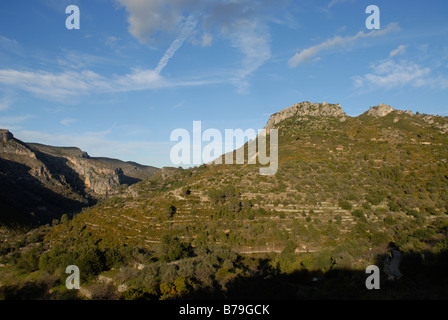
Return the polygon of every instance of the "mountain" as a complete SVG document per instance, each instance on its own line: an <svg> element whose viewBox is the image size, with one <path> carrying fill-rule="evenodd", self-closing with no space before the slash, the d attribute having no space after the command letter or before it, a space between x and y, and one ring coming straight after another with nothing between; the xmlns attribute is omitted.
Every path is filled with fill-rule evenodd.
<svg viewBox="0 0 448 320"><path fill-rule="evenodd" d="M261 164L205 164L191 169L163 168L149 178L125 188L67 221L36 231L40 236L38 243L24 241L21 258L16 262L32 271L48 272L57 275L64 263L75 264L87 272L83 282L91 297L98 297L98 287L108 298L139 299L227 298L291 299L306 298L394 299L399 298L447 298L448 236L448 118L399 110L383 104L373 107L357 117L348 116L338 104L302 102L272 115L266 125L266 129L278 129L278 171L273 175L260 175ZM397 282L388 281L381 272L381 290L365 290L366 267L373 264L382 269L391 242L401 250L403 279ZM10 262L15 251L10 249L4 259ZM100 278L107 277L108 285L101 284Z"/></svg>
<svg viewBox="0 0 448 320"><path fill-rule="evenodd" d="M12 133L7 130L0 130L0 173L2 177L0 184L1 193L0 202L2 209L1 221L5 223L28 223L39 224L51 222L54 218L60 218L61 214L78 212L82 207L91 205L102 196L107 196L116 191L118 187L125 184L130 185L148 178L158 170L157 168L108 158L93 158L86 153L75 147L56 147L33 143L25 143L15 138Z"/></svg>
<svg viewBox="0 0 448 320"><path fill-rule="evenodd" d="M420 213L445 214L448 205L447 188L448 178L447 163L448 155L446 130L448 122L446 117L423 115L390 109L384 113L382 105L374 107L357 117L347 116L338 105L303 102L271 116L266 127L279 129L279 170L274 176L260 176L258 172L259 165L243 164L204 165L187 170L177 169L161 170L149 179L134 185L115 197L119 207L121 219L115 220L117 208L108 203L99 209L93 209L81 219L96 225L94 233L107 234L112 230L117 231L117 221L124 221L123 217L128 213L129 218L116 235L115 240L124 243L129 240L144 244L146 240L157 241L161 223L183 228L192 223L191 228L195 229L195 218L207 224L225 216L247 222L248 216L255 220L265 212L282 219L275 219L278 230L291 229L291 219L306 220L301 214L312 210L322 225L339 217L343 222L339 229L348 232L354 219L348 207L363 211L362 215L378 221L387 216L394 217L416 211ZM282 247L283 241L269 241L266 235L248 236L244 231L251 223L237 225L222 223L215 227L225 235L227 229L236 236L235 247L256 245ZM173 205L176 209L173 220L164 221L164 214ZM303 246L312 247L312 241ZM201 223L196 232L204 227Z"/></svg>

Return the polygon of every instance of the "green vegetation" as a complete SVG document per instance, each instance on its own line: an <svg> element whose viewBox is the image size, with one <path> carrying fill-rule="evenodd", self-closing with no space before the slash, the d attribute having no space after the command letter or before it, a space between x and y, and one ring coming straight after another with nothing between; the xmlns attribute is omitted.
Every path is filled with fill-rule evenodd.
<svg viewBox="0 0 448 320"><path fill-rule="evenodd" d="M74 216L64 216L51 226L43 226L27 232L9 231L0 245L0 298L13 298L19 296L61 299L87 298L65 290L65 267L73 263L80 267L83 285L98 299L176 299L203 298L317 298L446 298L447 287L448 177L448 138L434 127L426 126L422 118L392 113L380 119L364 116L340 121L336 118L321 118L291 117L279 123L279 170L274 176L259 176L259 165L203 165L192 169L166 168L150 178L123 189L122 193L104 200ZM393 240L403 252L403 279L391 285L387 281L381 293L365 291L365 267L371 263L382 267L387 245ZM101 276L111 279L107 284L100 282Z"/></svg>

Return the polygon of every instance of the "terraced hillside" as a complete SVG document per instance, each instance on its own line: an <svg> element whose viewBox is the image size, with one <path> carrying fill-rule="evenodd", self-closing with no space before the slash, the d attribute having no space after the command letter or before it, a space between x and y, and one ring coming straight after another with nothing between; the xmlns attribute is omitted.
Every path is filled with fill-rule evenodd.
<svg viewBox="0 0 448 320"><path fill-rule="evenodd" d="M320 274L337 270L364 270L367 265L380 263L378 259L385 256L387 244L393 240L404 253L419 263L427 261L433 270L446 267L448 213L448 120L444 117L415 114L380 105L357 117L347 116L338 105L304 103L294 106L272 116L267 128L277 128L279 135L279 168L274 176L260 176L259 165L203 165L192 169L163 168L149 179L130 186L120 194L104 201L78 215L71 221L66 220L46 230L43 240L37 245L42 254L35 269L41 272L55 272L64 261L76 264L86 264L81 258L91 249L102 263L91 275L107 271L113 293L119 291L123 298L179 298L213 292L218 296L237 297L238 279L271 279L299 273L298 278L282 278L283 285L275 284L273 295L296 297L315 297L316 293L308 286L313 272ZM343 294L368 297L361 274L351 274L346 282L353 290L342 286ZM407 286L395 287L392 292L382 292L385 297L417 294L421 288L411 277ZM446 290L438 279L431 279L435 295ZM332 286L319 296L332 297L339 295ZM421 277L422 269L409 267L412 273ZM297 279L302 279L306 285L297 287ZM432 258L425 261L423 251ZM71 252L71 258L61 252ZM417 287L410 291L409 285Z"/></svg>
<svg viewBox="0 0 448 320"><path fill-rule="evenodd" d="M162 231L169 231L195 241L206 233L210 242L216 241L230 244L236 248L243 246L281 248L285 239L294 239L304 248L322 247L327 242L336 242L360 223L368 223L373 235L386 234L390 231L389 223L412 216L444 216L448 205L446 160L448 156L446 135L420 117L394 111L383 117L376 117L365 114L358 117L291 117L279 123L279 170L274 176L260 176L257 165L207 165L187 170L165 168L148 180L132 186L121 195L113 198L74 220L86 231L105 235L113 231L115 241L156 244ZM306 237L300 227L317 231L318 237ZM442 124L447 119L439 118Z"/></svg>

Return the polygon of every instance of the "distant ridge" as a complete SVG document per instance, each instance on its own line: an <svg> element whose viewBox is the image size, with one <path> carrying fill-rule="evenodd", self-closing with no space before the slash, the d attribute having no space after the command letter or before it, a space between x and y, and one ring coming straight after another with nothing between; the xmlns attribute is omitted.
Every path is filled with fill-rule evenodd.
<svg viewBox="0 0 448 320"><path fill-rule="evenodd" d="M63 213L69 213L78 211L83 207L91 205L99 198L115 194L121 185L131 185L150 177L160 169L150 166L146 166L133 162L126 162L116 159L90 157L87 153L76 147L57 147L34 143L26 143L16 139L10 131L5 129L0 129L0 207L1 211L0 222L9 223L24 223L39 224L49 222Z"/></svg>

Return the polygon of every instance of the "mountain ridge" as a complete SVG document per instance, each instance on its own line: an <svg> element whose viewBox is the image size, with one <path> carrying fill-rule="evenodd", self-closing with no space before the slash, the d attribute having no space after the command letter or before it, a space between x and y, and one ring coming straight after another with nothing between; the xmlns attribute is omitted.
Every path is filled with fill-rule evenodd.
<svg viewBox="0 0 448 320"><path fill-rule="evenodd" d="M323 102L321 103L317 102L313 103L308 101L302 101L304 102L297 103L289 107L279 111L271 115L265 127L265 129L275 128L277 124L284 120L295 116L300 118L311 117L330 117L339 119L342 122L349 118L357 118L365 116L370 116L376 118L382 118L392 113L406 115L420 119L430 125L432 125L444 133L448 132L448 124L446 123L441 124L438 120L443 119L447 119L448 117L439 115L433 115L417 112L414 114L412 111L408 110L395 109L389 105L382 103L376 106L372 106L367 110L357 116L348 116L344 111L339 103L337 104Z"/></svg>
<svg viewBox="0 0 448 320"><path fill-rule="evenodd" d="M9 130L0 129L0 173L3 177L1 203L5 207L3 217L8 216L7 220L14 220L14 216L18 215L17 220L34 222L39 224L57 217L62 213L69 213L78 211L83 207L93 204L99 198L113 194L121 185L131 185L151 176L159 169L154 167L108 158L98 158L90 157L87 153L76 147L57 147L34 143L26 143L16 138ZM26 195L27 201L20 201L20 194ZM66 198L67 205L63 204Z"/></svg>

